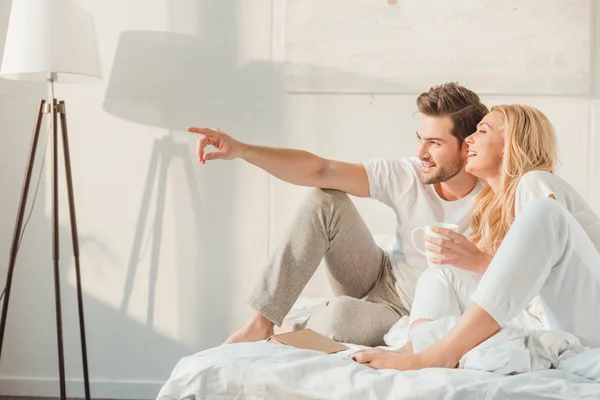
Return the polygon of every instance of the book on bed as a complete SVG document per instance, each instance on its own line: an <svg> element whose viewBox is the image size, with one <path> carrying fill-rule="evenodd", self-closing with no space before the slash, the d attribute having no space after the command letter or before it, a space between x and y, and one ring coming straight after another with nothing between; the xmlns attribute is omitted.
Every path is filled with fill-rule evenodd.
<svg viewBox="0 0 600 400"><path fill-rule="evenodd" d="M277 344L286 345L301 349L315 350L331 354L349 349L348 347L328 337L309 329L305 329L271 336L266 342Z"/></svg>

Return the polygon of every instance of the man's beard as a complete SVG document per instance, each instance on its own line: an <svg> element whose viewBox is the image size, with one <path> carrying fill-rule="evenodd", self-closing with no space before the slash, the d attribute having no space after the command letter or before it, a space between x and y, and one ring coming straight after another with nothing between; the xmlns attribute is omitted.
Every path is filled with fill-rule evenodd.
<svg viewBox="0 0 600 400"><path fill-rule="evenodd" d="M458 157L454 160L446 165L438 168L434 175L428 175L420 171L420 179L423 184L434 184L444 182L449 180L458 174L463 168L465 163L463 159ZM430 160L421 160L426 162L430 162Z"/></svg>

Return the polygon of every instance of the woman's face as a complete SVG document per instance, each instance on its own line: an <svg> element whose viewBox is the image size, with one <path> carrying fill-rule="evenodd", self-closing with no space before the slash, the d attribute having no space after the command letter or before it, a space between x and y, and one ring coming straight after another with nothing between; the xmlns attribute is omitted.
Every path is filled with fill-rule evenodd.
<svg viewBox="0 0 600 400"><path fill-rule="evenodd" d="M504 144L502 123L503 119L502 114L497 111L492 111L486 115L478 125L476 132L471 135L465 140L468 145L467 162L465 170L469 173L480 178L495 178L500 176L500 172L503 154Z"/></svg>

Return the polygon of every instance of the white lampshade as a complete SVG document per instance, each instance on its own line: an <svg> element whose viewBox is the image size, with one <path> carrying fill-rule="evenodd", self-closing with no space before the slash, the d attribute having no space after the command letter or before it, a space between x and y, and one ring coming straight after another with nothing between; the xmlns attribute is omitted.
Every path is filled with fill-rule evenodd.
<svg viewBox="0 0 600 400"><path fill-rule="evenodd" d="M47 81L49 73L52 73L56 82L78 82L102 77L100 66L94 23L91 15L74 0L13 0L0 74L2 78L31 81Z"/></svg>

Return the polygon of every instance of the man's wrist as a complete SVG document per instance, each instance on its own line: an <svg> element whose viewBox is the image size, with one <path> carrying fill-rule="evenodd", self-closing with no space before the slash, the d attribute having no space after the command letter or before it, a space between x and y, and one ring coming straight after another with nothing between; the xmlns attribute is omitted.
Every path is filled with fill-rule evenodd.
<svg viewBox="0 0 600 400"><path fill-rule="evenodd" d="M239 155L238 157L248 161L247 159L251 154L251 146L247 144L242 142L238 142L239 144Z"/></svg>

